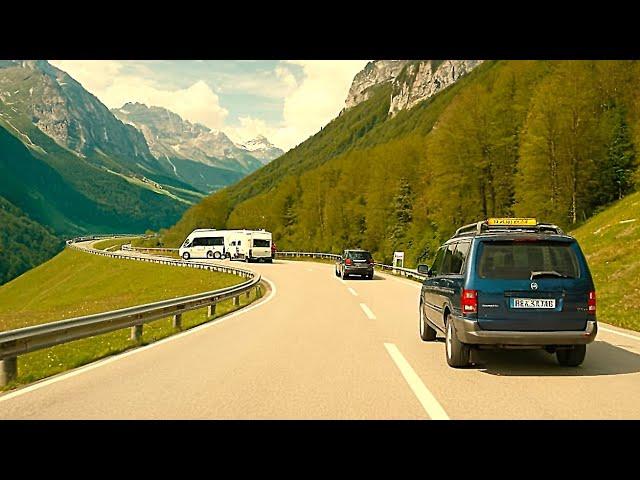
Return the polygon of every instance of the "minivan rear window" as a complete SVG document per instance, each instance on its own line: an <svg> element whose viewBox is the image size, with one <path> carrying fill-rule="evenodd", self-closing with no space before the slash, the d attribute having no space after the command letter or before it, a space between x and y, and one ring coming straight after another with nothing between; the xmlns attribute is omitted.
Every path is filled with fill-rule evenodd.
<svg viewBox="0 0 640 480"><path fill-rule="evenodd" d="M526 242L510 241L492 241L483 243L477 266L479 278L498 279L530 279L534 272L538 272L538 275L572 278L578 278L580 274L578 259L570 243L547 241ZM558 276L549 272L557 272ZM539 272L547 272L543 275Z"/></svg>
<svg viewBox="0 0 640 480"><path fill-rule="evenodd" d="M371 259L371 254L368 252L349 252L348 257L352 259L353 260L367 260Z"/></svg>
<svg viewBox="0 0 640 480"><path fill-rule="evenodd" d="M270 241L266 239L253 239L253 246L256 247L269 247L270 245Z"/></svg>

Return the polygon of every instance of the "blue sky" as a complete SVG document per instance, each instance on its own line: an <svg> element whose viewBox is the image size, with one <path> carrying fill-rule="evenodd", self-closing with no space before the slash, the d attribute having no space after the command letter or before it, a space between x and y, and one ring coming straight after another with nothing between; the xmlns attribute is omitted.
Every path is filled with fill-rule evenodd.
<svg viewBox="0 0 640 480"><path fill-rule="evenodd" d="M187 120L202 123L210 128L225 131L235 142L243 142L262 133L278 146L286 150L296 145L315 133L338 114L342 107L354 75L366 65L366 60L306 61L248 60L228 61L170 60L119 61L115 60L61 61L51 60L52 64L66 71L110 108L119 107L129 101L137 101L150 105L162 106L177 113Z"/></svg>

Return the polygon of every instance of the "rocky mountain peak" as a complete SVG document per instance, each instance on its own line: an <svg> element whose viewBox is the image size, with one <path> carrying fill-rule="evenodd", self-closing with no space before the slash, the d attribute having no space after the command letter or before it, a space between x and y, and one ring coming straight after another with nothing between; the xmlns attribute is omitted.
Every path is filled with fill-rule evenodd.
<svg viewBox="0 0 640 480"><path fill-rule="evenodd" d="M261 134L241 145L242 147L250 152L255 157L259 159L262 163L266 163L284 154L284 151L272 144L264 135Z"/></svg>
<svg viewBox="0 0 640 480"><path fill-rule="evenodd" d="M212 129L198 123L192 123L166 108L129 102L117 109L112 109L112 113L123 122L131 124L143 133L153 155L157 158L179 158L192 160L212 166L216 166L236 170L252 170L282 154L281 150L273 151L268 147L276 148L263 137L266 143L260 151L260 145L254 150L242 145L236 145L222 130Z"/></svg>

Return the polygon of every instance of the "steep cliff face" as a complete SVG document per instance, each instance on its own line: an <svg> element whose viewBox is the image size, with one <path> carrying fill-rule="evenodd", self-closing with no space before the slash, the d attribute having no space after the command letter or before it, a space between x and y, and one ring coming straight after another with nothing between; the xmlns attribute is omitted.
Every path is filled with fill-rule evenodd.
<svg viewBox="0 0 640 480"><path fill-rule="evenodd" d="M355 76L349 91L344 107L348 109L370 98L371 94L370 88L379 84L394 80L408 62L404 60L377 60L367 64L364 69Z"/></svg>
<svg viewBox="0 0 640 480"><path fill-rule="evenodd" d="M388 82L392 83L392 91L389 114L393 116L400 110L409 109L421 101L427 99L455 82L482 62L482 60L418 60L414 61L402 60L378 60L367 64L365 68L355 76L347 98L345 102L345 109L350 108L370 98L372 91L372 87Z"/></svg>
<svg viewBox="0 0 640 480"><path fill-rule="evenodd" d="M421 101L433 96L441 90L456 82L460 77L466 74L482 62L481 60L452 60L438 61L431 60L411 62L406 64L398 76L394 80L389 114L394 115L400 110L409 109Z"/></svg>

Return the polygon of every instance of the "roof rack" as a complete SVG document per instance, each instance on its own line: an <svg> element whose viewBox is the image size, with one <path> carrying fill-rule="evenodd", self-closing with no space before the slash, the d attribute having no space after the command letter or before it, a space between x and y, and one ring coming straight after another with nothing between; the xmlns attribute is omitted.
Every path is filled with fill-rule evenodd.
<svg viewBox="0 0 640 480"><path fill-rule="evenodd" d="M537 223L536 225L489 225L487 220L485 220L463 226L457 229L452 238L467 235L477 235L487 231L496 232L525 232L546 233L564 235L564 233L562 229L556 225L552 224Z"/></svg>

